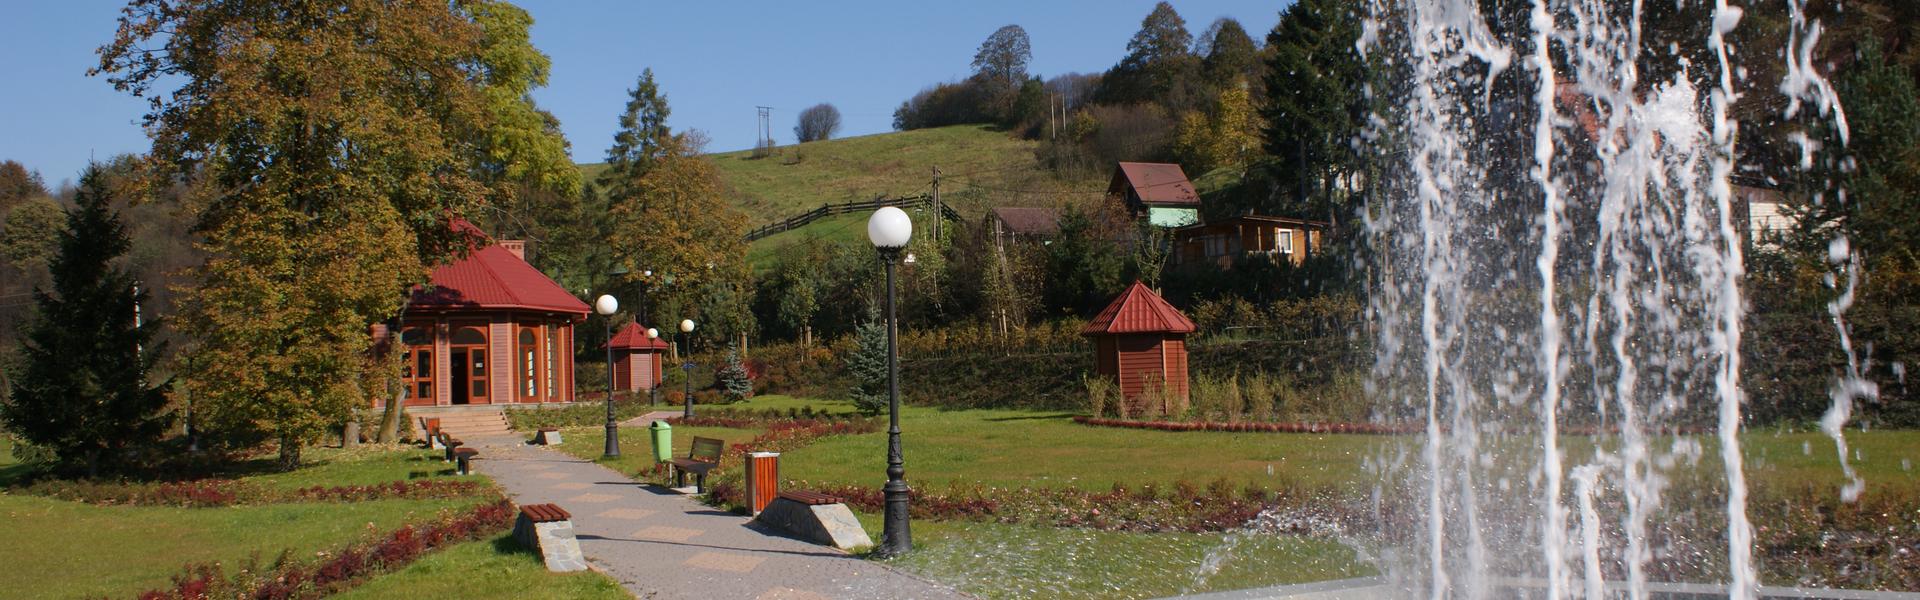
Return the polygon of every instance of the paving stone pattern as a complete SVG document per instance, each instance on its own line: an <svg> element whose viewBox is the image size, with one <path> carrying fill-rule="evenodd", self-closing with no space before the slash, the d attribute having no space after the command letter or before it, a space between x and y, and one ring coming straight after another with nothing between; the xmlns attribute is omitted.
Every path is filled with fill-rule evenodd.
<svg viewBox="0 0 1920 600"><path fill-rule="evenodd" d="M475 469L492 477L520 504L554 503L571 512L575 537L588 562L642 598L751 599L759 600L886 599L944 599L968 597L948 587L828 548L791 538L750 522L748 518L708 507L686 496L640 484L609 468L525 442L523 436L469 440L488 449L475 462Z"/></svg>

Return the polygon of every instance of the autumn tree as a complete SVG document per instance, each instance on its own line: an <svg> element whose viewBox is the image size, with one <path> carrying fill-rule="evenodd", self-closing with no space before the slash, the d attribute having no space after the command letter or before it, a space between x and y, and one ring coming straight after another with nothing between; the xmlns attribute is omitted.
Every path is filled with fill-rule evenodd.
<svg viewBox="0 0 1920 600"><path fill-rule="evenodd" d="M1261 130L1262 123L1252 104L1247 85L1242 81L1222 91L1208 112L1192 111L1183 116L1174 150L1195 173L1203 173L1219 167L1243 167L1262 151Z"/></svg>
<svg viewBox="0 0 1920 600"><path fill-rule="evenodd" d="M1032 57L1029 37L1022 27L1010 24L997 29L978 48L971 64L977 84L983 87L984 94L992 104L993 111L1004 120L1013 109L1016 94L1028 78L1027 69Z"/></svg>
<svg viewBox="0 0 1920 600"><path fill-rule="evenodd" d="M138 291L133 273L114 263L132 247L126 228L113 208L105 180L96 166L83 173L74 209L66 214L64 226L56 228L58 250L51 260L52 291L36 289L33 296L38 309L28 320L22 342L23 372L11 388L9 401L0 403L0 423L15 436L52 453L60 468L82 469L89 477L128 466L119 462L126 450L156 442L164 432L168 421L162 412L168 401L165 390L171 383L152 384L147 377L163 351L153 340L159 321L136 324L135 309L146 295Z"/></svg>
<svg viewBox="0 0 1920 600"><path fill-rule="evenodd" d="M797 141L801 143L831 139L841 126L841 113L831 104L823 103L812 106L800 112L794 131Z"/></svg>
<svg viewBox="0 0 1920 600"><path fill-rule="evenodd" d="M151 100L144 123L154 141L151 155L159 175L194 179L198 191L191 205L208 260L194 272L199 283L184 293L181 326L199 344L191 351L197 368L185 382L196 398L197 420L231 443L277 438L283 468L298 466L301 446L347 419L369 396L359 383L370 326L399 314L410 286L424 281L429 267L466 250L475 240L449 226L449 216L475 213L515 173L559 173L555 167L532 165L545 153L515 146L495 125L514 89L511 65L491 65L502 29L481 23L510 12L497 2L389 2L381 0L199 1L135 0L124 10L115 39L101 49L98 68L117 89ZM154 89L178 82L177 90Z"/></svg>
<svg viewBox="0 0 1920 600"><path fill-rule="evenodd" d="M12 160L0 161L0 211L4 211L11 206L27 199L48 195L44 182L39 173L27 170L24 165Z"/></svg>
<svg viewBox="0 0 1920 600"><path fill-rule="evenodd" d="M650 270L662 278L672 276L673 284L652 291L650 300L661 306L678 306L684 311L710 303L713 294L729 294L727 300L747 307L751 294L732 295L733 290L710 288L709 283L743 280L745 217L727 201L722 183L712 162L700 154L699 139L683 133L661 140L660 152L649 169L633 180L623 181L615 188L626 195L610 197L611 236L608 240L614 260L628 270L630 279ZM721 332L704 324L700 332L709 335Z"/></svg>

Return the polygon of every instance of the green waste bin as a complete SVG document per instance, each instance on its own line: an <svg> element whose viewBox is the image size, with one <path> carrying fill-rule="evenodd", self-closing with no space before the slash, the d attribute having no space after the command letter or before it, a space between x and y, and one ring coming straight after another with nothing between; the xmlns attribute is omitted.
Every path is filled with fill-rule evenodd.
<svg viewBox="0 0 1920 600"><path fill-rule="evenodd" d="M649 427L650 436L655 457L657 463L662 463L672 459L672 428L665 420L656 420Z"/></svg>

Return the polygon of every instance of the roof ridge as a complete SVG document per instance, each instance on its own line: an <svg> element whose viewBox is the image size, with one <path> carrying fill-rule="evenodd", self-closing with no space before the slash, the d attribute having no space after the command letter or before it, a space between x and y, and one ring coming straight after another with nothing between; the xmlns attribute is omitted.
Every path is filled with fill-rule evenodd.
<svg viewBox="0 0 1920 600"><path fill-rule="evenodd" d="M478 255L490 249L498 248L497 244L489 244L473 251L470 255L472 259L480 265L482 269L493 281L497 285L512 299L514 304L525 305L529 304L505 278L499 273L491 262L486 260L480 260ZM490 236L487 241L493 241Z"/></svg>

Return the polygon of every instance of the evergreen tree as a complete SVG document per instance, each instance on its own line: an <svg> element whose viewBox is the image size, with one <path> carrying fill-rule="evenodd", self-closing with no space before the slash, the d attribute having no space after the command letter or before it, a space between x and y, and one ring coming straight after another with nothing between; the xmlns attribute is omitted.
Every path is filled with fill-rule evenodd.
<svg viewBox="0 0 1920 600"><path fill-rule="evenodd" d="M61 468L83 468L89 477L120 466L112 463L127 450L156 442L169 422L160 413L167 403L166 383L149 386L148 375L163 349L152 340L159 327L158 319L135 325L135 308L147 295L136 291L132 273L112 263L132 246L125 227L111 207L108 189L98 166L90 166L81 178L74 209L67 213L66 227L59 235L59 250L51 262L53 293L36 289L34 297L38 310L29 320L21 343L25 369L12 388L9 402L0 403L0 422L17 437L50 451Z"/></svg>
<svg viewBox="0 0 1920 600"><path fill-rule="evenodd" d="M1058 234L1045 251L1045 297L1048 311L1054 315L1084 313L1096 309L1101 302L1120 290L1124 271L1129 255L1113 241L1121 235L1113 229L1128 221L1115 215L1090 214L1076 207L1071 207L1060 217Z"/></svg>
<svg viewBox="0 0 1920 600"><path fill-rule="evenodd" d="M867 415L877 415L888 408L888 355L886 326L879 318L875 311L869 310L866 321L856 328L856 349L847 358L847 368L853 383L848 395L858 410Z"/></svg>
<svg viewBox="0 0 1920 600"><path fill-rule="evenodd" d="M607 169L600 174L599 181L613 201L626 200L630 194L628 187L645 175L660 158L668 153L668 140L674 136L666 124L670 111L666 96L660 91L651 69L647 67L639 77L635 88L629 91L630 99L618 120L619 128L607 153Z"/></svg>
<svg viewBox="0 0 1920 600"><path fill-rule="evenodd" d="M1295 199L1291 206L1279 207L1285 212L1301 212L1324 216L1336 206L1335 184L1354 171L1357 160L1349 145L1359 131L1364 109L1360 95L1365 69L1354 47L1359 34L1351 0L1300 0L1288 9L1268 37L1267 102L1261 113L1266 123L1266 152L1274 158L1271 174L1282 195Z"/></svg>
<svg viewBox="0 0 1920 600"><path fill-rule="evenodd" d="M1158 3L1150 14L1143 19L1141 28L1128 43L1128 54L1103 77L1097 100L1102 103L1122 104L1151 102L1178 109L1188 106L1190 92L1186 88L1197 73L1199 64L1191 52L1192 37L1185 26L1185 22L1169 4L1163 1Z"/></svg>
<svg viewBox="0 0 1920 600"><path fill-rule="evenodd" d="M1253 40L1237 20L1223 16L1215 22L1201 40L1202 72L1208 83L1219 89L1227 89L1237 85L1239 81L1251 79L1259 66L1259 52Z"/></svg>
<svg viewBox="0 0 1920 600"><path fill-rule="evenodd" d="M740 356L739 347L735 344L729 344L724 363L717 373L716 377L730 401L741 401L751 397L753 393L753 385L750 374Z"/></svg>

